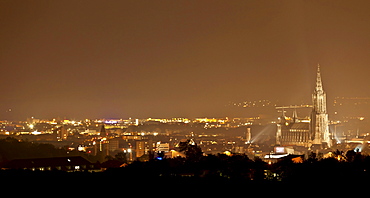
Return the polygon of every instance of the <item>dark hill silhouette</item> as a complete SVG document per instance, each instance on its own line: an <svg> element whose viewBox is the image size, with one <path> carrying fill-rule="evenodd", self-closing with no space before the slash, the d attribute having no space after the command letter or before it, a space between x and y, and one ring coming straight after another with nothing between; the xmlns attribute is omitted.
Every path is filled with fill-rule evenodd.
<svg viewBox="0 0 370 198"><path fill-rule="evenodd" d="M8 137L5 139L0 139L0 162L9 161L14 159L37 158L59 157L64 156L66 155L66 151L63 149L58 149L54 147L54 146L50 144L36 143L29 142L15 139L15 138Z"/></svg>

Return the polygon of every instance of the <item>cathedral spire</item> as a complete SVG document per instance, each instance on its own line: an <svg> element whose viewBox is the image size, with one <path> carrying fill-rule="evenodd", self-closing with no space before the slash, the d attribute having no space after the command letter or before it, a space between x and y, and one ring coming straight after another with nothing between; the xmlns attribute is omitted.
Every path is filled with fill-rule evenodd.
<svg viewBox="0 0 370 198"><path fill-rule="evenodd" d="M329 129L329 123L328 116L326 108L326 94L323 89L320 70L320 65L318 64L317 70L316 87L312 96L313 102L313 109L311 115L311 131L313 135L313 139L312 144L320 144L325 143L327 147L331 147L332 144Z"/></svg>
<svg viewBox="0 0 370 198"><path fill-rule="evenodd" d="M321 76L320 71L320 66L318 63L317 71L316 86L315 92L316 90L316 92L321 91L323 91Z"/></svg>

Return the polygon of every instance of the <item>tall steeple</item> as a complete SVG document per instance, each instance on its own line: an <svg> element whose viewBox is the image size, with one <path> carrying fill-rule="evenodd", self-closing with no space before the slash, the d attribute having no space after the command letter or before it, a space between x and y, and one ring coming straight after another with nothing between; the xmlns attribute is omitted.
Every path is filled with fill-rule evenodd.
<svg viewBox="0 0 370 198"><path fill-rule="evenodd" d="M326 143L326 146L331 147L331 142L328 124L329 124L327 111L326 108L326 94L323 89L321 76L320 69L320 65L318 65L317 72L316 82L316 86L313 95L312 93L313 107L311 115L311 128L312 140L313 140L312 144L318 144L323 145L321 144Z"/></svg>
<svg viewBox="0 0 370 198"><path fill-rule="evenodd" d="M316 90L316 92L321 91L323 91L321 76L320 71L320 66L318 63L317 71L316 86L315 92Z"/></svg>
<svg viewBox="0 0 370 198"><path fill-rule="evenodd" d="M317 69L316 86L314 92L312 96L313 100L313 104L314 110L315 112L320 113L326 114L327 113L326 106L326 93L324 92L322 82L320 70L320 66L319 63Z"/></svg>

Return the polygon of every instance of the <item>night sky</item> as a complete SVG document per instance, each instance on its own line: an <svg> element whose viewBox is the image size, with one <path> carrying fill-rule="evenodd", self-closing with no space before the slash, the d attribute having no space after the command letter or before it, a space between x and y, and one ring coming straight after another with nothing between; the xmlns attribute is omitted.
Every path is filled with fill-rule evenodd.
<svg viewBox="0 0 370 198"><path fill-rule="evenodd" d="M315 84L317 64L321 66L324 89L327 93L328 103L336 96L357 97L370 97L370 1L246 1L121 1L27 1L1 0L0 5L0 62L1 76L0 119L24 119L31 116L42 118L62 117L80 119L89 118L168 117L217 117L232 116L232 112L225 106L231 101L240 101L266 99L286 104L311 103L311 97Z"/></svg>

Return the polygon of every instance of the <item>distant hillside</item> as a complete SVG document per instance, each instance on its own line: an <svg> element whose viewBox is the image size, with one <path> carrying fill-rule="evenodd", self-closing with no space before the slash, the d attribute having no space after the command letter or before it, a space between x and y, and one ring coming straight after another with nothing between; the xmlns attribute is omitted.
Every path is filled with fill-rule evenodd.
<svg viewBox="0 0 370 198"><path fill-rule="evenodd" d="M53 145L49 144L35 143L24 141L20 141L14 138L7 137L6 139L0 139L0 162L15 159L33 158L54 157L65 156L66 154L65 150L55 148Z"/></svg>

